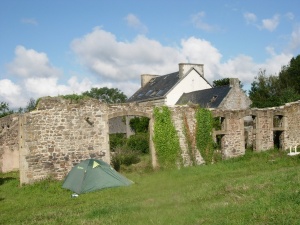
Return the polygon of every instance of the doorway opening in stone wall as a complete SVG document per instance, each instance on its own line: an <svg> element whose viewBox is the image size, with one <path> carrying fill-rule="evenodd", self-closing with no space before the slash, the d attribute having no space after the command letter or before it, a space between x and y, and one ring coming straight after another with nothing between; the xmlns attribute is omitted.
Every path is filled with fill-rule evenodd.
<svg viewBox="0 0 300 225"><path fill-rule="evenodd" d="M282 149L282 145L283 135L284 134L283 131L275 131L274 130L273 135L274 148L278 149Z"/></svg>
<svg viewBox="0 0 300 225"><path fill-rule="evenodd" d="M152 170L151 156L150 152L149 143L149 119L148 117L129 115L131 116L125 115L127 116L122 116L116 117L109 119L109 143L110 147L111 163L114 168L118 171L128 172L135 171L143 171Z"/></svg>

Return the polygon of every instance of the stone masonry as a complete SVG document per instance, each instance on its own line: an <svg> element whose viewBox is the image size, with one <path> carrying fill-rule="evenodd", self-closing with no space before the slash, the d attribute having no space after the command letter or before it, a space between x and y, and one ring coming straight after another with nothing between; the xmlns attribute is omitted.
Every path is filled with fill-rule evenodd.
<svg viewBox="0 0 300 225"><path fill-rule="evenodd" d="M154 105L133 103L108 105L94 99L80 100L76 102L57 97L47 97L40 100L36 110L22 115L11 115L0 119L0 166L1 172L7 172L13 170L20 170L20 183L31 183L49 176L62 180L74 165L87 158L99 158L110 163L109 139L109 120L116 117L133 116L144 116L150 118L149 130L150 134L150 149L153 167L157 166L155 147L152 140L155 120L153 113ZM275 133L280 143L280 148L285 149L300 143L300 100L281 107L262 109L228 110L217 109L212 111L214 117L220 118L222 128L213 132L213 137L219 137L223 159L243 155L247 144L251 142L255 151L263 151L274 147ZM172 113L172 118L179 137L184 165L190 165L191 161L184 128L187 127L190 135L195 136L195 105L169 107ZM244 121L245 116L253 117L253 125L250 132L245 132ZM203 160L197 149L194 156L197 164L202 164Z"/></svg>

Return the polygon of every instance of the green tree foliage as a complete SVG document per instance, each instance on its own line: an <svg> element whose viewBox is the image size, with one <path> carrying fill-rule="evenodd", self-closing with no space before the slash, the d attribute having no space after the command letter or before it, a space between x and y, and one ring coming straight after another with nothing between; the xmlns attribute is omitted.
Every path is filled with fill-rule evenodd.
<svg viewBox="0 0 300 225"><path fill-rule="evenodd" d="M249 92L249 96L252 101L252 107L256 107L261 108L268 107L277 106L280 104L277 96L279 89L279 80L278 76L267 76L265 70L261 70L258 75L252 83L251 88Z"/></svg>
<svg viewBox="0 0 300 225"><path fill-rule="evenodd" d="M136 133L141 133L141 132L143 133L148 132L149 120L149 118L145 117L135 117L131 119L129 123L132 130Z"/></svg>
<svg viewBox="0 0 300 225"><path fill-rule="evenodd" d="M9 104L5 102L0 102L0 117L3 117L9 115L13 113L13 111L9 109Z"/></svg>
<svg viewBox="0 0 300 225"><path fill-rule="evenodd" d="M281 84L281 88L291 88L295 90L299 95L300 93L300 55L299 55L295 58L293 57L290 61L289 65L285 66L283 66L279 74L280 84Z"/></svg>
<svg viewBox="0 0 300 225"><path fill-rule="evenodd" d="M111 88L103 87L101 88L91 88L91 90L89 91L83 92L82 95L91 97L99 100L103 102L111 104L112 103L122 103L126 101L127 100L127 96L117 88Z"/></svg>
<svg viewBox="0 0 300 225"><path fill-rule="evenodd" d="M34 100L36 99L31 98L30 99L25 109L26 112L29 112L35 110L37 101Z"/></svg>
<svg viewBox="0 0 300 225"><path fill-rule="evenodd" d="M230 84L230 82L229 78L222 78L224 79L214 80L213 83L213 87L225 86Z"/></svg>
<svg viewBox="0 0 300 225"><path fill-rule="evenodd" d="M217 87L224 86L228 85L226 86L230 85L230 78L222 78L224 79L214 80L213 83L213 87ZM239 85L241 89L243 88L243 84L240 82L239 81Z"/></svg>
<svg viewBox="0 0 300 225"><path fill-rule="evenodd" d="M258 75L252 83L251 88L249 92L249 96L252 101L252 107L258 107L258 108L279 106L284 104L290 102L296 101L300 99L300 54L296 58L292 58L288 66L283 66L278 76L273 75L267 76L265 70L260 71Z"/></svg>

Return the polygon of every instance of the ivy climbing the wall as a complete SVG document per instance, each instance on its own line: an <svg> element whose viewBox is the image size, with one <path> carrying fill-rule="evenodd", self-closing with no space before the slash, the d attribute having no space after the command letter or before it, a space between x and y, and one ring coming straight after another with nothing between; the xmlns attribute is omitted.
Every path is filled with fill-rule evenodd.
<svg viewBox="0 0 300 225"><path fill-rule="evenodd" d="M195 137L194 132L191 132L188 122L187 117L185 113L183 113L183 127L185 136L188 149L188 152L192 165L196 165L196 159L195 148L196 150L195 141Z"/></svg>
<svg viewBox="0 0 300 225"><path fill-rule="evenodd" d="M164 107L154 109L154 116L155 120L154 127L154 135L153 139L155 146L158 161L161 168L175 168L178 163L181 162L180 151L180 147L179 140L174 124L172 123L171 114L170 110L166 106L162 106Z"/></svg>
<svg viewBox="0 0 300 225"><path fill-rule="evenodd" d="M213 117L211 111L207 109L203 108L199 108L196 113L197 129L196 133L196 137L197 147L206 164L211 164L212 162L213 157L214 153L214 149L212 136L213 124Z"/></svg>

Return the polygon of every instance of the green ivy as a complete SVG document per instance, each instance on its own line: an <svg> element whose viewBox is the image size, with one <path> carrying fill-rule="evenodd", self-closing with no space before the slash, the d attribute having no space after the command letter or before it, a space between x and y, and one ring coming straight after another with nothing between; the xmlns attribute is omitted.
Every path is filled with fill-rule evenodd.
<svg viewBox="0 0 300 225"><path fill-rule="evenodd" d="M188 123L186 114L184 112L183 117L183 126L185 138L187 143L188 151L189 156L191 161L193 165L196 165L196 161L195 148L196 150L195 143L195 137L191 131L190 130Z"/></svg>
<svg viewBox="0 0 300 225"><path fill-rule="evenodd" d="M77 103L81 100L86 98L88 97L83 95L77 94L68 94L70 95L65 95L61 96L62 98L71 100L71 103Z"/></svg>
<svg viewBox="0 0 300 225"><path fill-rule="evenodd" d="M167 106L162 106L164 107L154 109L154 116L155 120L154 125L154 135L153 139L156 151L159 164L161 168L175 168L177 163L179 162L181 163L180 151L181 151L180 147L179 140L176 130L171 118L171 113Z"/></svg>
<svg viewBox="0 0 300 225"><path fill-rule="evenodd" d="M196 133L196 137L197 147L206 164L211 164L213 159L214 151L212 135L213 127L213 117L211 111L207 109L203 108L199 108L196 113L197 129Z"/></svg>

